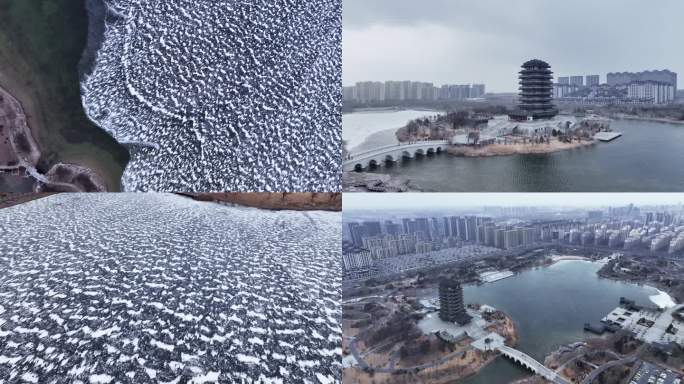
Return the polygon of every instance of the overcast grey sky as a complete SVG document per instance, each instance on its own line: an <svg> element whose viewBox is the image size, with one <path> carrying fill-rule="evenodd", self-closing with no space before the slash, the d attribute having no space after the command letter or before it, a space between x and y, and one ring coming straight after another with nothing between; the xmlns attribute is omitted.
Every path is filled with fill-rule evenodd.
<svg viewBox="0 0 684 384"><path fill-rule="evenodd" d="M676 205L684 203L684 193L403 193L382 194L372 193L344 193L343 198L343 210L348 211L357 210L394 209L407 210L416 209L476 207L491 206L549 206L582 207L619 206L632 203L636 205Z"/></svg>
<svg viewBox="0 0 684 384"><path fill-rule="evenodd" d="M684 0L569 0L343 0L343 83L347 85L366 80L417 80L437 83L485 83L489 92L516 92L518 67L527 59L538 58L549 62L556 75L574 75L599 74L603 83L607 72L667 69L684 74Z"/></svg>

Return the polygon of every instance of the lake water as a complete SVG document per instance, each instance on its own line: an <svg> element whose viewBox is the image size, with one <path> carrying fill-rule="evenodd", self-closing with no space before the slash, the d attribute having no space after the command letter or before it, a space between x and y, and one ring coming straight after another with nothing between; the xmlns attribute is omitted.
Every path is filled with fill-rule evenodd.
<svg viewBox="0 0 684 384"><path fill-rule="evenodd" d="M28 177L18 176L10 174L0 174L0 192L11 193L28 193L33 191L35 184L34 180Z"/></svg>
<svg viewBox="0 0 684 384"><path fill-rule="evenodd" d="M543 192L572 191L583 192L671 192L684 190L684 132L684 125L679 125L645 121L618 120L612 122L612 129L622 132L623 136L609 143L598 143L594 146L540 155L521 155L474 158L457 157L446 154L408 160L390 167L377 169L372 172L391 174L407 178L425 191L474 192L523 192L528 191ZM359 128L377 124L378 130L366 128L369 132L387 131L388 125L394 124L397 129L406 119L389 113L371 115L363 114L346 115L343 121L343 135L353 136L359 134ZM385 136L393 134L391 129Z"/></svg>
<svg viewBox="0 0 684 384"><path fill-rule="evenodd" d="M520 339L517 348L543 363L546 356L562 345L576 342L595 335L583 331L584 322L597 322L618 305L620 296L636 300L637 304L655 306L648 297L659 293L658 289L599 278L596 273L601 267L600 263L572 260L564 260L547 267L525 271L512 277L489 284L464 286L464 298L467 303L488 304L507 313L516 323ZM476 375L463 380L458 383L477 384L502 384L527 376L529 372L500 356Z"/></svg>

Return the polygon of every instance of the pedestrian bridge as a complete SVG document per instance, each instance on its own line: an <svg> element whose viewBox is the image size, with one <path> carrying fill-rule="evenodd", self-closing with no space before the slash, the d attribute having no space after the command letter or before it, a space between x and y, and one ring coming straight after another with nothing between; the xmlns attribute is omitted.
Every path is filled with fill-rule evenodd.
<svg viewBox="0 0 684 384"><path fill-rule="evenodd" d="M396 162L404 158L413 158L416 156L429 155L443 152L449 144L447 140L437 140L433 141L420 141L407 143L403 143L385 146L350 154L343 162L343 171L349 172L352 171L361 171L373 167L381 166L388 162Z"/></svg>
<svg viewBox="0 0 684 384"><path fill-rule="evenodd" d="M496 348L498 350L502 353L502 355L508 358L548 380L558 384L568 384L570 383L559 375L559 374L540 363L528 355L516 349L503 345Z"/></svg>

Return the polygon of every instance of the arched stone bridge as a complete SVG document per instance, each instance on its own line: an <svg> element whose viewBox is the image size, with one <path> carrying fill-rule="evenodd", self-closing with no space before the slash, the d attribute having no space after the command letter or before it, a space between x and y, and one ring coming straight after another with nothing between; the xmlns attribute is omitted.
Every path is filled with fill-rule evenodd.
<svg viewBox="0 0 684 384"><path fill-rule="evenodd" d="M358 171L367 169L372 166L381 166L388 162L396 162L404 158L413 158L417 155L425 155L443 152L449 144L447 140L437 140L433 141L419 141L406 144L404 143L386 146L349 154L351 155L343 161L343 170L348 172L357 170Z"/></svg>
<svg viewBox="0 0 684 384"><path fill-rule="evenodd" d="M528 355L516 349L503 345L496 347L502 354L502 355L510 359L528 369L550 381L557 384L571 384L559 375L559 374L540 363Z"/></svg>

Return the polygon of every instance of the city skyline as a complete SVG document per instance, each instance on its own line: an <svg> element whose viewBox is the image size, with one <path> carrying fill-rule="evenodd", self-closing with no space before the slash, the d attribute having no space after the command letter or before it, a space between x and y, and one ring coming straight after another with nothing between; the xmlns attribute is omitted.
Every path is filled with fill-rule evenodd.
<svg viewBox="0 0 684 384"><path fill-rule="evenodd" d="M423 3L381 0L370 3L345 2L343 24L343 84L348 86L358 81L378 81L399 80L428 81L436 84L485 83L491 92L513 92L518 88L511 75L525 59L535 57L550 62L556 76L591 75L599 74L603 83L608 72L616 72L668 69L681 74L684 70L684 54L670 48L674 38L684 32L676 15L684 12L684 4L669 0L656 7L637 1L620 2L613 0L596 4L586 1L568 4L524 0L511 4L499 1L457 3L435 0L432 7L425 7ZM641 19L645 13L658 21L657 27L628 21Z"/></svg>
<svg viewBox="0 0 684 384"><path fill-rule="evenodd" d="M343 264L345 276L349 278L366 278L375 274L394 273L413 268L419 268L424 261L407 260L406 255L440 256L443 262L463 261L475 257L487 257L497 255L498 250L530 252L530 248L562 244L594 248L631 251L667 252L670 256L684 251L684 218L681 207L649 207L625 205L606 209L587 209L580 215L567 216L557 215L538 216L532 211L516 213L516 220L500 216L480 215L484 212L455 215L444 212L432 212L413 217L381 217L347 220L343 232ZM424 264L429 266L438 261L434 259ZM382 266L389 258L389 263L384 270ZM517 209L505 206L505 210Z"/></svg>
<svg viewBox="0 0 684 384"><path fill-rule="evenodd" d="M410 206L410 210L456 208L473 208L489 206L548 207L577 207L575 208L618 206L631 204L645 206L654 206L677 205L684 203L684 193L441 193L395 194L391 200L381 195L369 193L343 194L343 204L345 211L370 210L407 210Z"/></svg>

